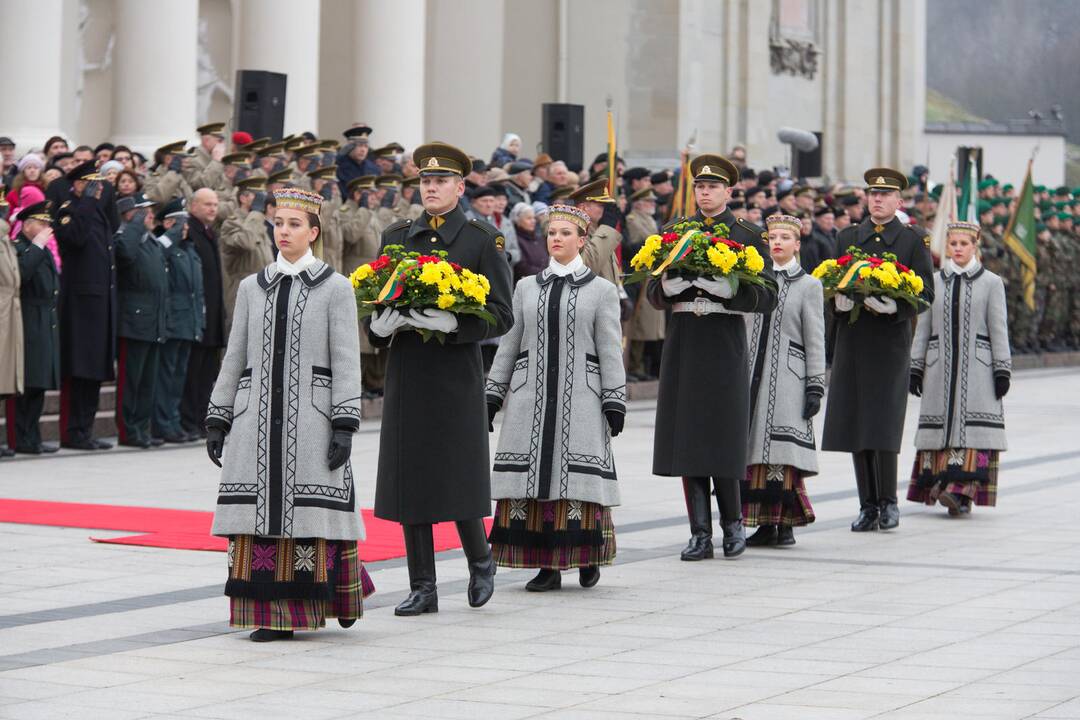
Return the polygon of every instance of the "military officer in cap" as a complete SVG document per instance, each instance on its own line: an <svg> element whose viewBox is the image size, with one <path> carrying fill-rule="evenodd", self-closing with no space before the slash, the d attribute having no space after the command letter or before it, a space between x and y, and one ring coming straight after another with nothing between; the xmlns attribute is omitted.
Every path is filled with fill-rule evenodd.
<svg viewBox="0 0 1080 720"><path fill-rule="evenodd" d="M324 198L320 212L321 231L316 246L316 255L338 272L344 273L342 263L343 241L341 212L342 202L339 186L336 180L337 167L333 165L318 169L309 173L309 188Z"/></svg>
<svg viewBox="0 0 1080 720"><path fill-rule="evenodd" d="M379 174L386 174L397 173L398 169L397 164L397 158L405 150L403 146L396 142L392 142L384 146L374 149L370 153L379 169Z"/></svg>
<svg viewBox="0 0 1080 720"><path fill-rule="evenodd" d="M832 375L824 424L822 450L852 453L861 511L850 529L857 532L896 528L900 522L897 501L897 457L900 449L909 385L909 354L912 338L912 316L924 310L890 298L867 296L854 324L848 321L856 301L838 293L833 300L835 321ZM928 303L933 303L933 268L927 240L922 231L902 223L896 216L907 181L905 174L889 168L873 168L866 172L868 215L859 224L843 229L836 238L842 255L852 246L877 257L890 252L922 278L924 285L922 296Z"/></svg>
<svg viewBox="0 0 1080 720"><path fill-rule="evenodd" d="M468 220L458 204L470 166L469 157L459 149L442 143L429 143L414 150L414 158L420 169L424 213L417 221L401 220L388 227L382 235L382 245L403 245L406 251L447 251L449 260L485 276L491 285L485 308L496 318L493 326L478 317L435 310L401 312L389 308L381 310L367 323L372 344L390 348L387 373L375 503L375 516L403 524L411 593L394 611L399 616L438 611L432 523L455 520L471 573L467 599L473 608L485 604L493 592L495 568L482 519L491 512L488 424L483 369L479 341L503 335L512 324L511 273L503 252L504 238L487 223ZM415 329L441 331L447 335L445 344L425 341Z"/></svg>
<svg viewBox="0 0 1080 720"><path fill-rule="evenodd" d="M400 187L402 177L395 173L386 173L375 178L375 195L378 205L375 213L376 221L380 225L380 229L384 229L402 218L395 213L396 200Z"/></svg>
<svg viewBox="0 0 1080 720"><path fill-rule="evenodd" d="M617 221L616 201L608 194L608 182L606 177L602 177L576 189L568 195L568 200L588 214L592 221L589 234L581 254L582 260L596 275L613 283L620 289L620 297L625 297L620 278L621 271L616 252L622 242L622 234L616 229Z"/></svg>
<svg viewBox="0 0 1080 720"><path fill-rule="evenodd" d="M370 149L369 137L372 131L368 125L358 124L343 132L347 142L337 157L338 179L343 196L347 194L349 182L357 177L380 174L380 170L377 164L369 157Z"/></svg>
<svg viewBox="0 0 1080 720"><path fill-rule="evenodd" d="M228 330L231 326L237 291L240 283L245 277L258 272L274 261L273 241L268 237L266 230L266 177L254 176L237 182L237 208L226 217L221 227L220 237L223 283L223 293Z"/></svg>
<svg viewBox="0 0 1080 720"><path fill-rule="evenodd" d="M739 284L734 290L727 280L707 277L686 278L669 272L649 282L647 293L654 306L671 310L662 355L655 428L653 474L682 478L692 536L680 559L692 562L713 557L710 482L717 497L723 532L723 556L738 557L745 549L739 482L745 477L751 402L751 380L748 363L744 313L770 313L777 304L775 285ZM692 220L713 231L721 224L728 226L730 240L756 248L763 258L768 258L767 235L763 228L736 217L727 206L732 188L739 180L739 172L732 162L718 155L706 154L695 158L689 165L698 212L693 216L675 221ZM762 274L771 279L772 271L767 263ZM719 427L707 420L716 417L723 419Z"/></svg>
<svg viewBox="0 0 1080 720"><path fill-rule="evenodd" d="M221 188L223 180L223 159L228 150L224 122L212 122L196 128L200 138L200 144L194 148L186 167L185 178L193 189L208 187L217 190Z"/></svg>
<svg viewBox="0 0 1080 720"><path fill-rule="evenodd" d="M101 381L114 379L116 324L116 272L110 214L102 201L103 189L92 160L71 170L66 177L71 185L71 197L60 206L54 228L62 260L60 311L62 375L60 426L62 447L84 450L109 449L111 444L93 437L94 422L98 406Z"/></svg>
<svg viewBox="0 0 1080 720"><path fill-rule="evenodd" d="M370 175L354 178L348 185L350 198L339 210L343 247L343 263L341 272L347 276L359 266L374 260L378 254L381 232L375 220L373 207L377 207L373 194L375 176ZM361 377L364 396L369 399L381 396L383 391L388 348L374 346L369 339L367 331L360 329Z"/></svg>
<svg viewBox="0 0 1080 720"><path fill-rule="evenodd" d="M160 349L165 340L167 306L169 283L164 249L151 232L154 226L154 215L149 209L153 203L139 195L121 198L117 205L123 222L114 239L117 273L119 319L116 408L115 420L120 445L145 448L164 442L151 436L151 425Z"/></svg>
<svg viewBox="0 0 1080 720"><path fill-rule="evenodd" d="M187 198L192 194L193 190L183 174L187 156L184 152L186 141L180 140L160 147L154 152L155 167L144 182L143 191L146 198L160 204L164 204L175 197Z"/></svg>
<svg viewBox="0 0 1080 720"><path fill-rule="evenodd" d="M323 154L316 144L299 148L296 153L296 159L293 165L290 182L293 186L305 189L312 189L312 174L320 169Z"/></svg>
<svg viewBox="0 0 1080 720"><path fill-rule="evenodd" d="M24 348L24 392L7 402L14 404L14 441L10 437L13 428L9 428L9 443L17 453L36 454L56 452L58 446L42 442L39 421L44 408L45 392L60 387L60 343L58 309L60 289L60 277L47 243L52 237L52 218L48 202L44 201L23 209L19 216L23 223L14 244L18 264Z"/></svg>
<svg viewBox="0 0 1080 720"><path fill-rule="evenodd" d="M418 219L423 211L419 190L420 180L419 174L411 177L406 177L401 181L400 190L395 199L394 210L395 215L399 218L414 220Z"/></svg>

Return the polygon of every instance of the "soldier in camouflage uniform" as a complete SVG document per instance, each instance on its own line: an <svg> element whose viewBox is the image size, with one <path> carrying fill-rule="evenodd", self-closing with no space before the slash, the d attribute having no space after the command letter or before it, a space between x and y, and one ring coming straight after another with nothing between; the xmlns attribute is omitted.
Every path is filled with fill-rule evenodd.
<svg viewBox="0 0 1080 720"><path fill-rule="evenodd" d="M1061 230L1061 217L1055 212L1046 219L1049 236L1045 243L1040 240L1039 249L1036 303L1042 310L1038 326L1038 345L1044 351L1059 351L1064 349L1061 339L1061 334L1067 320L1068 306L1068 297L1067 288L1071 281L1066 277L1071 271L1067 263L1067 245Z"/></svg>

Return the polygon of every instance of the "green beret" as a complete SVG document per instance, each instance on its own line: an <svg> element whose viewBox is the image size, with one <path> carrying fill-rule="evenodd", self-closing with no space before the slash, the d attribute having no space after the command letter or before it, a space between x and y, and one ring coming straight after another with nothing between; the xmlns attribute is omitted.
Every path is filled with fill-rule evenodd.
<svg viewBox="0 0 1080 720"><path fill-rule="evenodd" d="M1044 185L1035 185L1033 189L1035 193L1041 193L1045 192L1046 189Z"/></svg>
<svg viewBox="0 0 1080 720"><path fill-rule="evenodd" d="M980 191L984 190L990 187L994 184L991 178L986 178L978 182L977 188Z"/></svg>
<svg viewBox="0 0 1080 720"><path fill-rule="evenodd" d="M1058 187L1054 192L1055 195L1066 195L1070 194L1069 188L1063 185Z"/></svg>
<svg viewBox="0 0 1080 720"><path fill-rule="evenodd" d="M1040 233L1046 230L1047 230L1047 226L1042 222L1037 222L1035 227L1038 234L1039 233Z"/></svg>
<svg viewBox="0 0 1080 720"><path fill-rule="evenodd" d="M1007 198L1001 197L995 197L990 201L992 206L996 207L1003 205L1007 205L1009 201Z"/></svg>
<svg viewBox="0 0 1080 720"><path fill-rule="evenodd" d="M1002 187L1003 192L1007 192L1015 188L1012 184L1007 184Z"/></svg>
<svg viewBox="0 0 1080 720"><path fill-rule="evenodd" d="M1072 195L1075 198L1080 198L1080 187L1073 188Z"/></svg>
<svg viewBox="0 0 1080 720"><path fill-rule="evenodd" d="M1065 212L1058 212L1056 216L1057 216L1058 220L1064 221L1065 220L1071 220L1073 216L1069 213Z"/></svg>
<svg viewBox="0 0 1080 720"><path fill-rule="evenodd" d="M1038 203L1039 209L1043 211L1049 210L1053 205L1053 203L1047 200L1043 200Z"/></svg>
<svg viewBox="0 0 1080 720"><path fill-rule="evenodd" d="M995 178L991 177L986 179L989 182L990 186L997 186L999 185L999 181Z"/></svg>
<svg viewBox="0 0 1080 720"><path fill-rule="evenodd" d="M977 204L977 214L981 216L983 214L992 210L992 204L985 200L980 200Z"/></svg>
<svg viewBox="0 0 1080 720"><path fill-rule="evenodd" d="M929 194L931 198L937 199L941 196L942 192L943 186L942 184L938 184L931 190Z"/></svg>

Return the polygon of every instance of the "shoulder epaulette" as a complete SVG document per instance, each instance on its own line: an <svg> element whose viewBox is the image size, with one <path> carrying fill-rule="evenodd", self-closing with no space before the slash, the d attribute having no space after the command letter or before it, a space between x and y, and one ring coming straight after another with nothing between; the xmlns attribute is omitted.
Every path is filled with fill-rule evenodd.
<svg viewBox="0 0 1080 720"><path fill-rule="evenodd" d="M487 222L475 219L470 219L469 224L483 230L493 239L496 247L499 251L503 251L505 244L505 238L502 232L497 228Z"/></svg>
<svg viewBox="0 0 1080 720"><path fill-rule="evenodd" d="M396 231L404 228L410 225L412 221L408 219L403 219L394 222L383 231L387 233Z"/></svg>
<svg viewBox="0 0 1080 720"><path fill-rule="evenodd" d="M741 226L752 234L759 236L763 241L768 241L768 234L766 230L742 218L736 218L736 224Z"/></svg>

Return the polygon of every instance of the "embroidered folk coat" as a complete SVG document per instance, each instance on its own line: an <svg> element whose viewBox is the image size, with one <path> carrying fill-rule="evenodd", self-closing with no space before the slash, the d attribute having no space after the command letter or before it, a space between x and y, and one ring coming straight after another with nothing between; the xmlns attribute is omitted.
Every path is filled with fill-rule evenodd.
<svg viewBox="0 0 1080 720"><path fill-rule="evenodd" d="M825 364L823 294L822 284L797 265L793 269L775 272L778 287L776 308L771 313L746 315L749 370L751 374L752 415L747 464L793 465L807 475L816 474L818 469L813 420L802 417L807 394L824 395Z"/></svg>
<svg viewBox="0 0 1080 720"><path fill-rule="evenodd" d="M730 479L745 477L747 461L747 439L750 422L750 377L744 313L766 313L776 306L776 289L742 282L733 298L723 300L694 286L673 298L663 294L660 277L649 281L648 298L656 307L665 308L679 302L692 302L698 299L724 305L726 312L698 315L691 312L672 313L667 329L662 356L654 439L653 473L662 476L706 476ZM758 226L735 218L729 209L712 220L729 225L731 239L745 245L754 245L764 259L768 257L765 231ZM772 278L771 266L767 265L762 275ZM700 211L693 219L704 222Z"/></svg>
<svg viewBox="0 0 1080 720"><path fill-rule="evenodd" d="M977 262L965 272L958 273L950 262L934 276L935 302L931 310L920 316L911 351L911 372L923 375L923 388L915 446L921 450L960 449L1003 450L1007 449L1002 400L995 397L994 384L995 376L1011 376L1011 358L1008 337L1005 287L1000 277L984 268Z"/></svg>
<svg viewBox="0 0 1080 720"><path fill-rule="evenodd" d="M605 410L625 414L625 372L622 361L620 306L617 288L584 266L571 275L559 277L546 268L537 275L521 279L515 289L513 301L514 326L502 339L486 383L487 401L505 410L493 469L492 499L532 498L541 500L572 499L612 506L619 504L619 491Z"/></svg>
<svg viewBox="0 0 1080 720"><path fill-rule="evenodd" d="M897 302L897 314L877 315L862 306L855 322L849 324L849 312L835 312L835 304L830 302L827 309L835 315L835 348L823 431L822 450L854 453L865 450L900 452L909 383L908 369L912 334L912 318L926 306L917 310L903 300ZM843 256L852 245L870 254L879 256L886 252L895 254L899 262L912 269L924 281L923 298L928 302L933 302L934 292L932 258L920 231L903 224L895 217L883 226L876 226L868 215L859 225L846 228L838 234L838 246Z"/></svg>
<svg viewBox="0 0 1080 720"><path fill-rule="evenodd" d="M264 537L319 538L349 540L364 537L351 461L334 471L328 469L327 452L334 428L359 428L361 384L356 307L351 283L320 260L297 276L282 275L274 264L240 282L228 345L211 398L206 424L228 430L217 507L211 532L216 535L251 534Z"/></svg>
<svg viewBox="0 0 1080 720"><path fill-rule="evenodd" d="M444 345L434 339L426 343L412 329L401 329L388 339L368 333L374 347L388 347L375 505L375 516L409 525L482 518L491 513L489 441L480 340L499 338L512 326L511 275L500 232L485 222L468 220L459 206L447 213L438 229L433 229L426 213L417 221L401 220L386 228L381 243L403 245L406 252L447 251L449 260L486 276L491 283L486 308L496 319L494 326L470 314L458 316L458 329L448 335Z"/></svg>

